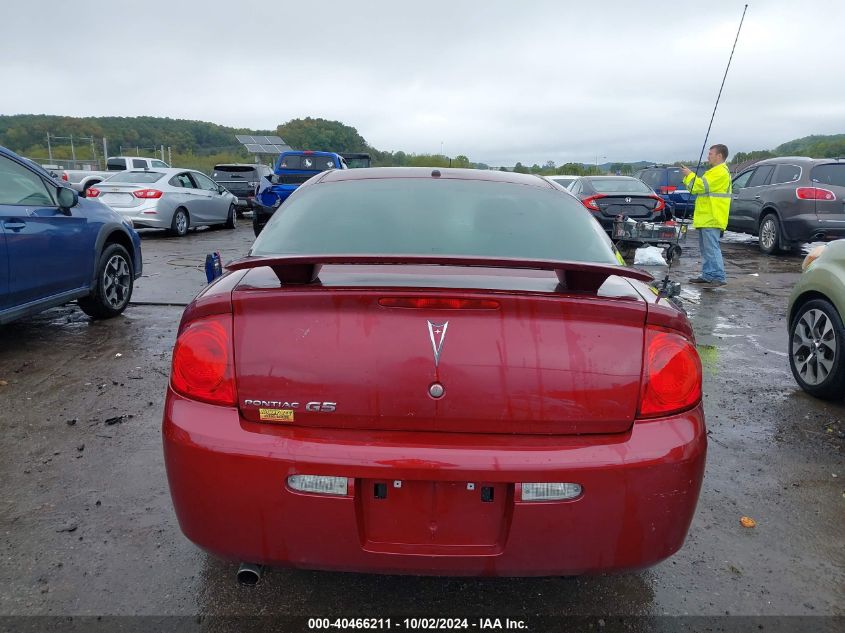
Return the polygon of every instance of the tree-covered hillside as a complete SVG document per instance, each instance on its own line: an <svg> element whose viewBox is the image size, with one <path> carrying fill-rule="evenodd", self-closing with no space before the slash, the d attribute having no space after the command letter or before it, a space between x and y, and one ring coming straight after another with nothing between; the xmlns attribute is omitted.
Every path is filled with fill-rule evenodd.
<svg viewBox="0 0 845 633"><path fill-rule="evenodd" d="M751 160L760 160L780 156L806 156L816 158L824 158L845 157L845 134L837 134L835 135L813 135L789 141L778 146L773 150L758 150L750 152L739 152L731 159L733 163L739 163Z"/></svg>
<svg viewBox="0 0 845 633"><path fill-rule="evenodd" d="M419 166L488 168L485 164L473 162L465 155L452 157L380 150L371 146L357 129L342 122L310 117L294 119L280 125L274 130L256 130L229 127L207 122L156 117L69 117L50 115L0 115L0 144L43 163L51 153L54 159L71 159L70 135L74 137L74 148L77 159L94 162L103 158L103 137L107 139L108 153L112 155L122 153L151 156L157 153L162 145L171 150L174 165L198 169L209 172L217 162L253 162L253 158L235 140L235 134L270 135L277 134L293 148L343 152L369 152L375 166ZM816 135L790 141L770 150L737 153L730 161L735 164L749 160L784 155L804 155L816 157L845 156L845 134L824 136ZM620 173L628 175L646 163L607 163L598 166L580 163L567 163L559 166L550 160L542 164L525 165L520 162L508 168L519 172L549 175L558 174ZM52 138L49 153L47 145L48 132ZM92 136L93 142L84 139Z"/></svg>

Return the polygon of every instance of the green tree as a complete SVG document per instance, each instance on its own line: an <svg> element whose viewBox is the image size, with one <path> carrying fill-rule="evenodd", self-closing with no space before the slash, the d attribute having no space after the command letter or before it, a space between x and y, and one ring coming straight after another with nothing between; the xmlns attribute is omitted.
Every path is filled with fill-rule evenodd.
<svg viewBox="0 0 845 633"><path fill-rule="evenodd" d="M365 140L354 127L349 126L337 121L330 121L325 119L307 117L303 119L294 119L277 127L277 134L294 149L321 151L344 152L362 152L370 149Z"/></svg>

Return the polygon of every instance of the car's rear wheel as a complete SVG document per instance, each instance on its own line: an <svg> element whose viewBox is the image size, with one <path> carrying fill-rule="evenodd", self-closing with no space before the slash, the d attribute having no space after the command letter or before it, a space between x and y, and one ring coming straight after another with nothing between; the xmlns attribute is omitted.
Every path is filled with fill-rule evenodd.
<svg viewBox="0 0 845 633"><path fill-rule="evenodd" d="M232 229L236 229L237 226L236 214L234 205L230 205L228 212L226 221L223 228ZM237 216L238 218L243 216Z"/></svg>
<svg viewBox="0 0 845 633"><path fill-rule="evenodd" d="M812 395L824 399L842 398L845 394L845 327L835 307L825 299L814 299L801 306L790 326L790 367L795 378L801 388Z"/></svg>
<svg viewBox="0 0 845 633"><path fill-rule="evenodd" d="M174 213L172 220L170 229L171 233L179 237L183 237L187 234L190 223L189 217L187 211L179 207Z"/></svg>
<svg viewBox="0 0 845 633"><path fill-rule="evenodd" d="M79 299L78 303L81 309L88 315L94 318L101 319L114 317L122 313L128 304L133 290L134 277L131 259L126 249L118 244L109 244L99 258L95 288L89 296Z"/></svg>
<svg viewBox="0 0 845 633"><path fill-rule="evenodd" d="M775 254L779 251L782 237L780 224L776 215L770 213L769 215L765 216L760 225L759 234L759 243L761 251L766 254Z"/></svg>

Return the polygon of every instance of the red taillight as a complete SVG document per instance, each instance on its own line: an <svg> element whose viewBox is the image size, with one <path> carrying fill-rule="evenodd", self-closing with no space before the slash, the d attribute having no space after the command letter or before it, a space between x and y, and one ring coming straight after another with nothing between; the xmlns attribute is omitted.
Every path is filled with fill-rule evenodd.
<svg viewBox="0 0 845 633"><path fill-rule="evenodd" d="M657 203L653 210L654 211L661 211L665 209L665 202L662 198L658 196L654 196L654 199L657 200Z"/></svg>
<svg viewBox="0 0 845 633"><path fill-rule="evenodd" d="M171 385L174 390L187 397L214 404L232 406L236 404L236 395L232 343L232 315L216 315L201 319L187 326L178 337L174 348L171 375Z"/></svg>
<svg viewBox="0 0 845 633"><path fill-rule="evenodd" d="M98 189L91 187L89 187L85 192L85 197L90 198L94 198L98 197L101 193Z"/></svg>
<svg viewBox="0 0 845 633"><path fill-rule="evenodd" d="M659 189L659 193L664 194L668 194L678 189L677 188L676 186L660 186Z"/></svg>
<svg viewBox="0 0 845 633"><path fill-rule="evenodd" d="M66 171L62 173L61 180L66 181L66 182L70 180L69 179L67 172Z"/></svg>
<svg viewBox="0 0 845 633"><path fill-rule="evenodd" d="M835 201L837 196L831 191L826 189L815 187L800 187L796 189L796 195L799 200L812 200Z"/></svg>
<svg viewBox="0 0 845 633"><path fill-rule="evenodd" d="M601 210L596 201L600 198L607 197L603 194L598 194L593 196L586 198L582 201L585 207L592 211L599 211Z"/></svg>
<svg viewBox="0 0 845 633"><path fill-rule="evenodd" d="M162 192L158 190L150 189L143 189L143 190L134 191L133 195L137 198L148 199L156 199L161 198Z"/></svg>
<svg viewBox="0 0 845 633"><path fill-rule="evenodd" d="M405 308L431 309L499 309L499 302L494 300L460 299L461 298L432 298L410 297L387 297L379 299L379 305L384 307Z"/></svg>
<svg viewBox="0 0 845 633"><path fill-rule="evenodd" d="M702 369L700 359L694 345L682 335L672 331L653 327L646 329L642 387L638 417L644 418L659 417L683 411L694 406L701 400L702 388Z"/></svg>

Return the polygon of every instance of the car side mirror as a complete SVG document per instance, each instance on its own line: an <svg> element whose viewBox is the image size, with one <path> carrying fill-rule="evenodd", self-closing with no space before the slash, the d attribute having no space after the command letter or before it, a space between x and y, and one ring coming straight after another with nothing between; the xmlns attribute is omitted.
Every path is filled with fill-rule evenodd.
<svg viewBox="0 0 845 633"><path fill-rule="evenodd" d="M218 193L223 194L227 192L227 189L221 185L218 185Z"/></svg>
<svg viewBox="0 0 845 633"><path fill-rule="evenodd" d="M63 211L68 211L73 207L77 205L79 200L79 195L75 190L65 187L59 187L57 194L57 200L59 208Z"/></svg>

